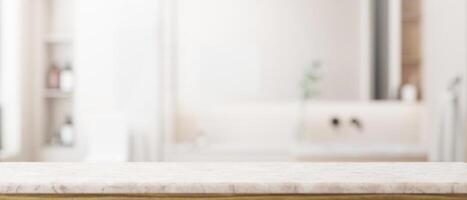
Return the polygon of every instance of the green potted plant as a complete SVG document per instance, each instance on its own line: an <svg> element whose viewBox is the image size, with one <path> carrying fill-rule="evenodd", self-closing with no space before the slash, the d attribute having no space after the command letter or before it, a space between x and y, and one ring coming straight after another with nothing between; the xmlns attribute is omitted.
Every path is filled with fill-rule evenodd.
<svg viewBox="0 0 467 200"><path fill-rule="evenodd" d="M300 93L301 97L300 98L299 117L298 138L297 138L299 142L304 142L308 140L309 133L308 133L306 125L306 104L311 100L317 98L320 94L320 89L319 84L321 80L321 75L320 70L322 65L320 61L313 61L312 64L304 68L303 78L301 80L299 84L300 88Z"/></svg>

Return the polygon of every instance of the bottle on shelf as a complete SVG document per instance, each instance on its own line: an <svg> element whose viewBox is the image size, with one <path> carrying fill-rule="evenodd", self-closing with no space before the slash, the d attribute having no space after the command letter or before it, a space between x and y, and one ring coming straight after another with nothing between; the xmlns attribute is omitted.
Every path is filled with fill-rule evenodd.
<svg viewBox="0 0 467 200"><path fill-rule="evenodd" d="M59 134L60 139L63 146L73 146L75 141L75 136L74 131L72 118L69 116L68 116L65 121L65 122L60 129Z"/></svg>
<svg viewBox="0 0 467 200"><path fill-rule="evenodd" d="M47 87L50 89L59 89L60 87L60 70L54 63L50 68L47 75Z"/></svg>
<svg viewBox="0 0 467 200"><path fill-rule="evenodd" d="M66 64L64 68L62 70L60 74L59 83L60 81L60 89L64 92L72 92L73 89L73 85L74 81L73 72L70 64Z"/></svg>

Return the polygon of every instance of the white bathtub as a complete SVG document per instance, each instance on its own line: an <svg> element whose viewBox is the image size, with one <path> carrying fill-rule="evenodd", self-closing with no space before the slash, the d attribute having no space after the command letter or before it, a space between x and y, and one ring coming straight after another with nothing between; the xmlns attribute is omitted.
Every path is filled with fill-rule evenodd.
<svg viewBox="0 0 467 200"><path fill-rule="evenodd" d="M395 102L354 103L335 102L337 103L310 103L306 105L305 123L307 131L306 137L299 137L298 130L300 120L299 113L300 107L298 103L255 103L206 106L202 109L193 109L197 112L191 111L189 117L181 117L177 124L181 127L177 136L181 142L173 144L165 158L174 161L182 161L186 160L195 161L242 161L263 160L270 161L295 160L318 161L358 161L362 160L367 161L420 161L426 159L426 137L422 134L423 112L423 106L418 104L406 104ZM359 129L350 123L351 118L357 118L362 124L363 129ZM196 138L193 133L203 133L203 142L199 144L193 142ZM331 118L339 118L340 126L336 128L331 125Z"/></svg>

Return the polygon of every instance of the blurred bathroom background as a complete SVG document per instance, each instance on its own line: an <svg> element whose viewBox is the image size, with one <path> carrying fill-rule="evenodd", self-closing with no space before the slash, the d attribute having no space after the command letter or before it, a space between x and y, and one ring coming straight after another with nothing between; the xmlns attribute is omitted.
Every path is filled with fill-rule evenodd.
<svg viewBox="0 0 467 200"><path fill-rule="evenodd" d="M467 161L466 137L467 13L467 0L177 0L0 0L0 161L92 162L159 161L199 162L204 161L339 161L360 162Z"/></svg>

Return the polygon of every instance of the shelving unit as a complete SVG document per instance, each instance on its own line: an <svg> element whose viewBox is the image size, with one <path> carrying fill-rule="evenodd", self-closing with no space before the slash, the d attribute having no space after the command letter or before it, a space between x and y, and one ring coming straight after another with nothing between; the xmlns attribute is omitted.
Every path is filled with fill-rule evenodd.
<svg viewBox="0 0 467 200"><path fill-rule="evenodd" d="M73 42L73 4L74 0L38 0L33 2L32 14L35 20L32 32L34 47L33 52L35 75L34 94L34 112L35 110L34 124L38 143L36 144L39 151L37 156L40 161L50 161L51 158L56 158L52 155L65 155L69 152L73 151L74 146L62 146L58 142L57 136L61 127L63 126L67 118L75 119L74 106L74 90L63 90L59 87L50 88L48 84L49 73L53 65L62 71L66 66L70 66L74 72L73 53L74 49Z"/></svg>
<svg viewBox="0 0 467 200"><path fill-rule="evenodd" d="M71 92L67 92L57 89L46 89L44 94L45 98L50 99L71 99L73 97L73 93Z"/></svg>
<svg viewBox="0 0 467 200"><path fill-rule="evenodd" d="M52 45L56 45L60 44L65 45L71 45L73 41L73 37L71 35L63 34L49 34L44 37L44 42L47 44Z"/></svg>

